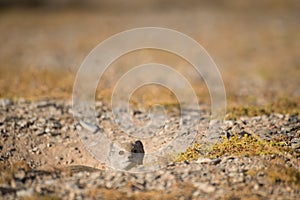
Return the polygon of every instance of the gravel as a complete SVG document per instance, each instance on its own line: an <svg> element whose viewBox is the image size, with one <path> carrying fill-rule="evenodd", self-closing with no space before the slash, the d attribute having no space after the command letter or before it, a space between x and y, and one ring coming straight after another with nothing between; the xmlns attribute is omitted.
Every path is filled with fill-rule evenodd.
<svg viewBox="0 0 300 200"><path fill-rule="evenodd" d="M22 199L26 197L35 197L39 198L43 196L54 197L61 199L300 199L300 158L292 158L285 156L263 155L259 156L237 156L227 155L217 158L200 157L197 161L176 163L171 161L166 164L165 168L146 173L133 173L112 170L97 161L84 147L75 130L81 126L73 122L71 102L49 101L32 102L24 100L14 101L0 98L0 161L1 167L0 192L3 199ZM296 152L300 152L300 119L298 115L294 115L273 113L273 114L254 117L242 117L236 120L226 120L221 128L220 133L229 138L236 133L241 137L247 134L254 134L268 141L282 141ZM97 102L96 106L99 128L111 135L112 138L118 138L124 146L131 141L127 136L120 137L122 132L113 123L113 117L106 106L101 102ZM174 114L169 117L158 136L161 143L167 142L169 138L179 125L178 115ZM286 169L294 169L295 173L291 175L290 179L272 179L270 166L281 166L278 171L284 175ZM202 108L201 113L202 118L196 140L201 141L201 135L207 125L208 108ZM197 122L194 111L186 111L184 116L194 116L184 118L185 123L192 126ZM144 111L133 111L131 115L145 121L147 117ZM161 144L152 145L148 142L144 142L146 152L154 150ZM130 129L133 133L135 128Z"/></svg>

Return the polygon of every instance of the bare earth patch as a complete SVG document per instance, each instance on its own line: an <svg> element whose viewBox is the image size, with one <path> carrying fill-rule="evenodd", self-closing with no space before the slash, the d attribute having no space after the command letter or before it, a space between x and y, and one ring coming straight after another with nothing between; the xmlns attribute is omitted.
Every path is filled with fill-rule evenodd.
<svg viewBox="0 0 300 200"><path fill-rule="evenodd" d="M218 4L205 4L194 2L188 6L178 3L171 6L169 1L159 4L152 4L146 0L146 8L137 3L137 11L133 12L129 9L108 7L98 8L71 9L39 8L34 9L14 8L1 9L0 17L0 196L4 199L216 199L300 199L300 87L300 64L299 60L300 20L298 10L299 4L291 0L284 4L277 0L272 3L262 1L251 4L231 0ZM97 104L96 108L98 124L109 135L116 138L120 137L125 145L133 141L113 124L110 99L115 83L123 74L134 66L149 62L163 63L172 66L188 79L196 92L204 119L198 130L198 135L193 144L188 149L167 162L165 168L151 173L134 174L111 170L101 163L87 151L77 134L78 125L74 123L71 99L76 73L85 56L99 43L113 34L132 28L144 26L160 26L177 30L187 34L203 45L215 61L222 75L226 89L228 106L225 121L219 131L220 141L209 149L201 150L201 137L205 132L207 120L205 118L210 112L210 96L204 81L191 65L184 60L170 53L152 50L143 50L130 53L121 57L110 66L99 83L96 95ZM168 112L169 122L162 128L160 137L155 140L156 144L167 144L172 133L178 129L179 109L178 101L173 93L165 88L153 86L146 86L136 91L129 102L135 112L140 114L135 116L140 123L147 121L147 111L155 104L161 104ZM147 153L157 148L152 141L143 141ZM186 112L193 118L192 113Z"/></svg>

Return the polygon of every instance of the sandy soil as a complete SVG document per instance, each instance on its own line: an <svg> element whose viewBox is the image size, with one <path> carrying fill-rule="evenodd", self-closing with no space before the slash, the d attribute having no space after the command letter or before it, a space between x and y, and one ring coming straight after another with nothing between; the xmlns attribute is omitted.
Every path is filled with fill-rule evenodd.
<svg viewBox="0 0 300 200"><path fill-rule="evenodd" d="M249 4L236 1L228 1L228 4L193 4L187 7L179 3L169 7L169 3L155 5L149 4L123 7L83 8L34 8L7 7L0 10L0 84L1 112L0 121L1 133L1 170L1 190L7 198L24 197L23 193L18 195L17 191L30 188L28 181L18 185L18 177L7 178L16 162L23 160L30 169L51 170L72 165L88 166L100 169L104 168L83 146L76 133L73 122L71 104L72 90L77 71L85 56L99 43L113 34L132 28L150 26L158 26L178 30L190 36L200 43L209 53L216 63L222 75L227 94L228 114L243 123L242 115L263 117L282 112L278 128L273 119L258 127L253 124L253 131L266 126L279 132L287 129L286 133L293 133L296 146L299 138L299 122L291 123L289 119L299 115L300 89L300 26L299 3L292 1L283 5L278 1ZM115 61L105 73L98 87L96 98L103 101L109 108L110 96L115 83L126 71L139 64L150 62L164 63L175 68L191 82L202 105L210 106L209 94L204 82L189 64L178 57L169 53L152 50L141 50L126 55ZM140 89L132 98L131 104L141 109L149 108L152 104L159 103L170 107L178 105L175 96L165 89L150 86ZM295 198L299 195L298 178L295 186L286 181L282 181L283 187L272 182L265 185L267 189L278 191L291 192ZM97 187L107 188L99 192L108 196L118 191L116 199L121 198L124 193L118 188L108 188L98 183ZM48 193L35 188L29 196L37 198ZM159 190L153 193L145 187L141 192L148 198L159 194ZM69 175L56 178L52 175L52 179L60 183L69 178ZM71 191L70 196L66 196L57 188L58 197L76 198ZM128 189L132 195L127 198L140 198L132 188ZM27 180L31 172L22 168L21 172L26 174L24 180ZM254 189L254 185L248 184L247 195L251 194L250 187ZM269 195L265 193L256 197L261 200ZM291 166L285 156L284 166ZM292 146L292 136L289 136L288 145ZM7 99L12 99L12 105L6 105ZM90 174L84 174L85 180L90 180ZM228 186L228 190L236 191L239 189ZM243 108L255 107L255 112ZM35 180L39 179L39 173L35 171ZM70 188L76 180L70 179ZM244 192L240 192L237 196L242 198ZM234 198L234 194L230 193L228 199ZM183 192L173 194L177 197ZM271 104L273 109L267 110ZM269 160L265 157L257 159ZM37 181L34 186L41 184ZM32 134L28 138L25 134ZM41 178L42 182L48 178ZM98 193L99 188L93 192ZM297 163L300 158L295 158ZM234 120L232 126L236 126ZM205 186L205 190L210 188Z"/></svg>

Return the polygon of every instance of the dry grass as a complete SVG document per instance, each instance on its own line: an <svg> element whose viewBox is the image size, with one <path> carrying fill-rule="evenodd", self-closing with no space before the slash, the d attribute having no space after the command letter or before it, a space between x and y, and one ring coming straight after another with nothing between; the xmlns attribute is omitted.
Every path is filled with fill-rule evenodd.
<svg viewBox="0 0 300 200"><path fill-rule="evenodd" d="M47 195L33 194L35 195L27 196L26 196L21 199L26 200L58 200L62 199L54 195Z"/></svg>
<svg viewBox="0 0 300 200"><path fill-rule="evenodd" d="M114 189L99 188L90 190L89 195L90 198L98 198L102 195L103 199L120 200L153 200L165 199L167 200L180 199L180 197L184 197L184 199L191 199L192 195L196 188L191 184L187 183L180 183L172 186L166 191L152 190L154 191L140 191L138 190L131 195L129 195L124 192ZM136 187L132 184L130 183L126 186L132 189Z"/></svg>
<svg viewBox="0 0 300 200"><path fill-rule="evenodd" d="M271 101L268 105L262 106L259 105L255 106L230 106L227 110L227 114L226 119L237 119L242 116L246 116L250 117L257 116L265 115L269 115L273 113L277 113L295 115L299 115L300 113L300 100L294 99L290 99L285 97L283 98L276 98Z"/></svg>
<svg viewBox="0 0 300 200"><path fill-rule="evenodd" d="M0 67L0 98L2 97L14 99L23 98L32 100L51 99L66 99L71 97L72 90L74 79L74 75L67 71L43 69L41 70L37 70L33 68L26 69L14 70L3 68Z"/></svg>
<svg viewBox="0 0 300 200"><path fill-rule="evenodd" d="M24 161L19 161L14 163L4 162L0 162L0 184L7 184L11 183L11 182L14 178L14 174L18 172L20 170L29 171L30 169L29 165Z"/></svg>
<svg viewBox="0 0 300 200"><path fill-rule="evenodd" d="M237 3L237 1L231 1L215 4L205 4L194 2L196 6L188 6L186 10L180 10L178 6L184 6L180 3L175 5L174 10L147 9L146 13L142 12L131 13L106 10L99 12L93 12L88 10L72 9L55 12L40 10L5 10L1 11L0 30L2 36L0 40L2 47L0 53L0 97L34 99L70 99L77 69L90 50L103 40L118 32L135 27L154 25L171 28L185 33L191 36L204 46L215 60L223 76L227 94L229 107L238 107L231 112L247 112L253 115L251 105L259 110L253 112L258 114L275 99L285 98L290 101L299 102L300 98L298 86L300 78L298 53L299 49L295 42L299 40L299 19L294 12L296 8L294 2L286 3L272 3L257 1L249 3ZM185 60L165 52L136 51L118 59L113 65L115 69L107 72L107 78L99 88L97 95L97 99L109 100L115 81L128 69L139 64L150 62L162 63L173 67L189 79L196 92L200 102L209 104L209 95L205 85L191 68ZM137 96L132 99L146 105L158 102L164 104L176 104L171 94L163 89L155 89L146 96ZM241 105L245 107L247 111L239 110ZM163 6L167 6L168 1L160 4ZM287 18L279 18L283 15ZM234 8L234 13L230 8ZM268 8L266 13L264 8Z"/></svg>
<svg viewBox="0 0 300 200"><path fill-rule="evenodd" d="M295 167L289 166L287 165L285 160L287 159L282 156L278 156L268 161L263 161L265 166L265 167L261 169L250 170L246 173L254 177L258 177L258 173L264 173L267 180L270 184L275 184L286 183L289 185L293 185L297 187L298 188L300 188L300 172Z"/></svg>
<svg viewBox="0 0 300 200"><path fill-rule="evenodd" d="M0 67L0 98L5 98L16 99L23 98L31 100L56 99L71 99L75 74L67 70L53 70L47 69L37 70L34 68L15 70ZM279 95L274 98L270 98L269 103L265 105L256 104L256 105L247 104L247 102L251 102L251 100L245 100L238 102L234 99L235 94L229 92L227 95L229 101L228 102L227 114L226 119L236 119L242 116L251 116L268 115L272 113L278 113L296 115L300 113L300 99L297 97L289 98ZM157 104L165 106L169 110L179 108L179 103L173 93L166 88L152 85L153 86L145 86L135 91L129 103L133 106L149 108L153 105ZM210 104L209 95L206 87L202 84L195 84L193 86L200 103ZM98 88L96 98L103 101L108 104L110 103L113 87L110 83L108 88L100 87Z"/></svg>

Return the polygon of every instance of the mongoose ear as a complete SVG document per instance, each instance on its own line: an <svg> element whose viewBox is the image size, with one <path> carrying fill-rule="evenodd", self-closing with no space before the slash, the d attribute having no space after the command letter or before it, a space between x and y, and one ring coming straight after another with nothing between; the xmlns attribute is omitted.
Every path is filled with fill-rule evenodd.
<svg viewBox="0 0 300 200"><path fill-rule="evenodd" d="M143 145L141 141L139 140L138 139L135 143L135 145L143 148Z"/></svg>

